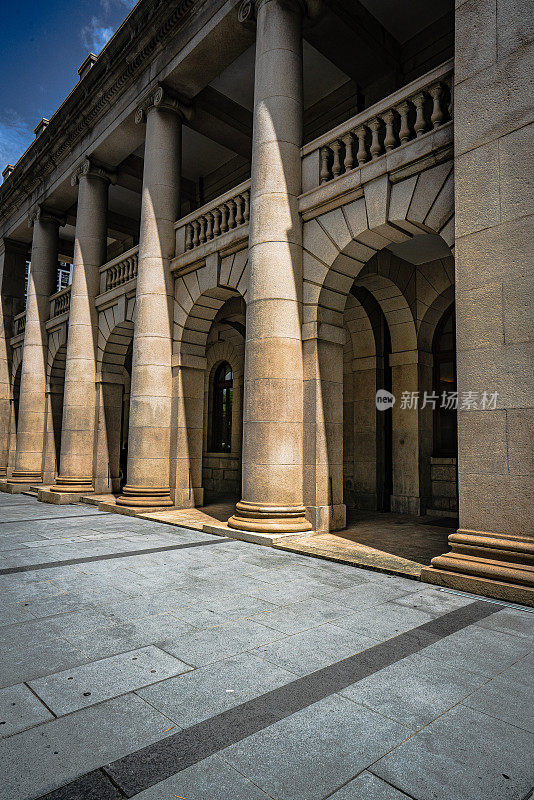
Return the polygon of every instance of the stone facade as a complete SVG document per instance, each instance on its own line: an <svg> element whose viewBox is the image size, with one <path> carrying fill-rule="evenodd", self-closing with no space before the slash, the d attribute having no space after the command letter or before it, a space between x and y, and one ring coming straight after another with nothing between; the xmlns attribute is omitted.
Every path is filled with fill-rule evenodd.
<svg viewBox="0 0 534 800"><path fill-rule="evenodd" d="M466 0L438 21L422 6L417 30L382 17L378 7L309 0L178 0L157 6L141 0L99 57L83 62L79 84L59 111L36 128L36 141L5 175L0 192L0 474L4 491L17 492L36 486L43 501L70 502L95 491L123 511L176 506L183 509L230 497L238 502L226 530L260 537L342 529L355 510L461 517L450 551L422 573L427 581L532 603L533 578L531 413L528 325L532 262L528 223L532 190L522 167L532 147L531 116L523 80L533 65L525 28L527 4ZM73 263L72 285L56 292L57 262ZM379 407L377 394L396 398L392 407ZM444 407L457 389L460 410Z"/></svg>

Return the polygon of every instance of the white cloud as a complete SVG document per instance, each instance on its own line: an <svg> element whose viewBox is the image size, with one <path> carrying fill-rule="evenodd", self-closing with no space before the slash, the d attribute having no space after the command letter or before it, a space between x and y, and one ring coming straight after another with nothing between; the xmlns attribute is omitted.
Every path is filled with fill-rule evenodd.
<svg viewBox="0 0 534 800"><path fill-rule="evenodd" d="M34 134L26 122L14 110L6 109L0 116L0 173L7 164L15 164L20 157L34 138Z"/></svg>
<svg viewBox="0 0 534 800"><path fill-rule="evenodd" d="M83 44L96 54L99 53L112 36L114 31L112 27L105 26L99 18L93 16L89 24L82 29L81 33Z"/></svg>

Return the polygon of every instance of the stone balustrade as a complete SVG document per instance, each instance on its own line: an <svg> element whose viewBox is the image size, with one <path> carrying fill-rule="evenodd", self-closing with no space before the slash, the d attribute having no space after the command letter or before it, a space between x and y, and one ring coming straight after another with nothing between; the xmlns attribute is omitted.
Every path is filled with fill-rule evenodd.
<svg viewBox="0 0 534 800"><path fill-rule="evenodd" d="M71 287L69 285L50 297L50 319L57 317L70 311L71 293Z"/></svg>
<svg viewBox="0 0 534 800"><path fill-rule="evenodd" d="M26 325L26 313L25 311L20 314L16 315L13 320L14 322L14 336L18 336L24 334Z"/></svg>
<svg viewBox="0 0 534 800"><path fill-rule="evenodd" d="M220 197L215 201L202 207L191 214L179 220L175 226L176 232L176 254L187 252L216 239L222 235L248 224L250 215L250 181L246 181Z"/></svg>
<svg viewBox="0 0 534 800"><path fill-rule="evenodd" d="M137 246L127 251L104 265L100 268L101 278L100 291L101 293L109 291L122 285L137 277L138 271L138 257L139 247Z"/></svg>
<svg viewBox="0 0 534 800"><path fill-rule="evenodd" d="M435 131L452 120L452 61L449 61L414 81L302 148L303 162L303 182L305 191L326 183L379 158L385 154L431 131Z"/></svg>

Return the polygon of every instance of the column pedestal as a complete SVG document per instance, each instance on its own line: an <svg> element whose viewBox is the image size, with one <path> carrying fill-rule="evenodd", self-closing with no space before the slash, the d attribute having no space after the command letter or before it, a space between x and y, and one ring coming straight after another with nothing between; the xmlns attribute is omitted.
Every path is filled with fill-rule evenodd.
<svg viewBox="0 0 534 800"><path fill-rule="evenodd" d="M421 580L434 584L526 605L534 606L534 538L529 537L462 530L447 537L452 551L432 559L431 565L422 571Z"/></svg>

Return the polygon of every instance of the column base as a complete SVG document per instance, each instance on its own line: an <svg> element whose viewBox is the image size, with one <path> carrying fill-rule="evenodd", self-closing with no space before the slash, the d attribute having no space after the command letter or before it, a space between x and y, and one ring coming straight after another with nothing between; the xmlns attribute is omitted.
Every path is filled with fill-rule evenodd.
<svg viewBox="0 0 534 800"><path fill-rule="evenodd" d="M534 538L502 534L497 534L466 530L461 530L447 537L452 551L432 559L431 566L424 569L421 574L421 580L435 584L472 592L499 599L534 606Z"/></svg>
<svg viewBox="0 0 534 800"><path fill-rule="evenodd" d="M228 526L234 529L262 533L297 533L310 531L314 526L305 518L305 506L289 506L279 507L266 504L257 504L241 501L236 504L236 513L228 521Z"/></svg>
<svg viewBox="0 0 534 800"><path fill-rule="evenodd" d="M42 473L39 471L26 471L14 470L10 479L9 480L10 483L19 484L31 484L42 483Z"/></svg>
<svg viewBox="0 0 534 800"><path fill-rule="evenodd" d="M94 492L93 481L92 477L85 477L57 476L55 484L49 487L49 491L63 493L84 494Z"/></svg>
<svg viewBox="0 0 534 800"><path fill-rule="evenodd" d="M169 488L161 488L134 486L125 485L121 494L116 500L116 505L133 508L149 508L172 507L174 504L171 498Z"/></svg>

